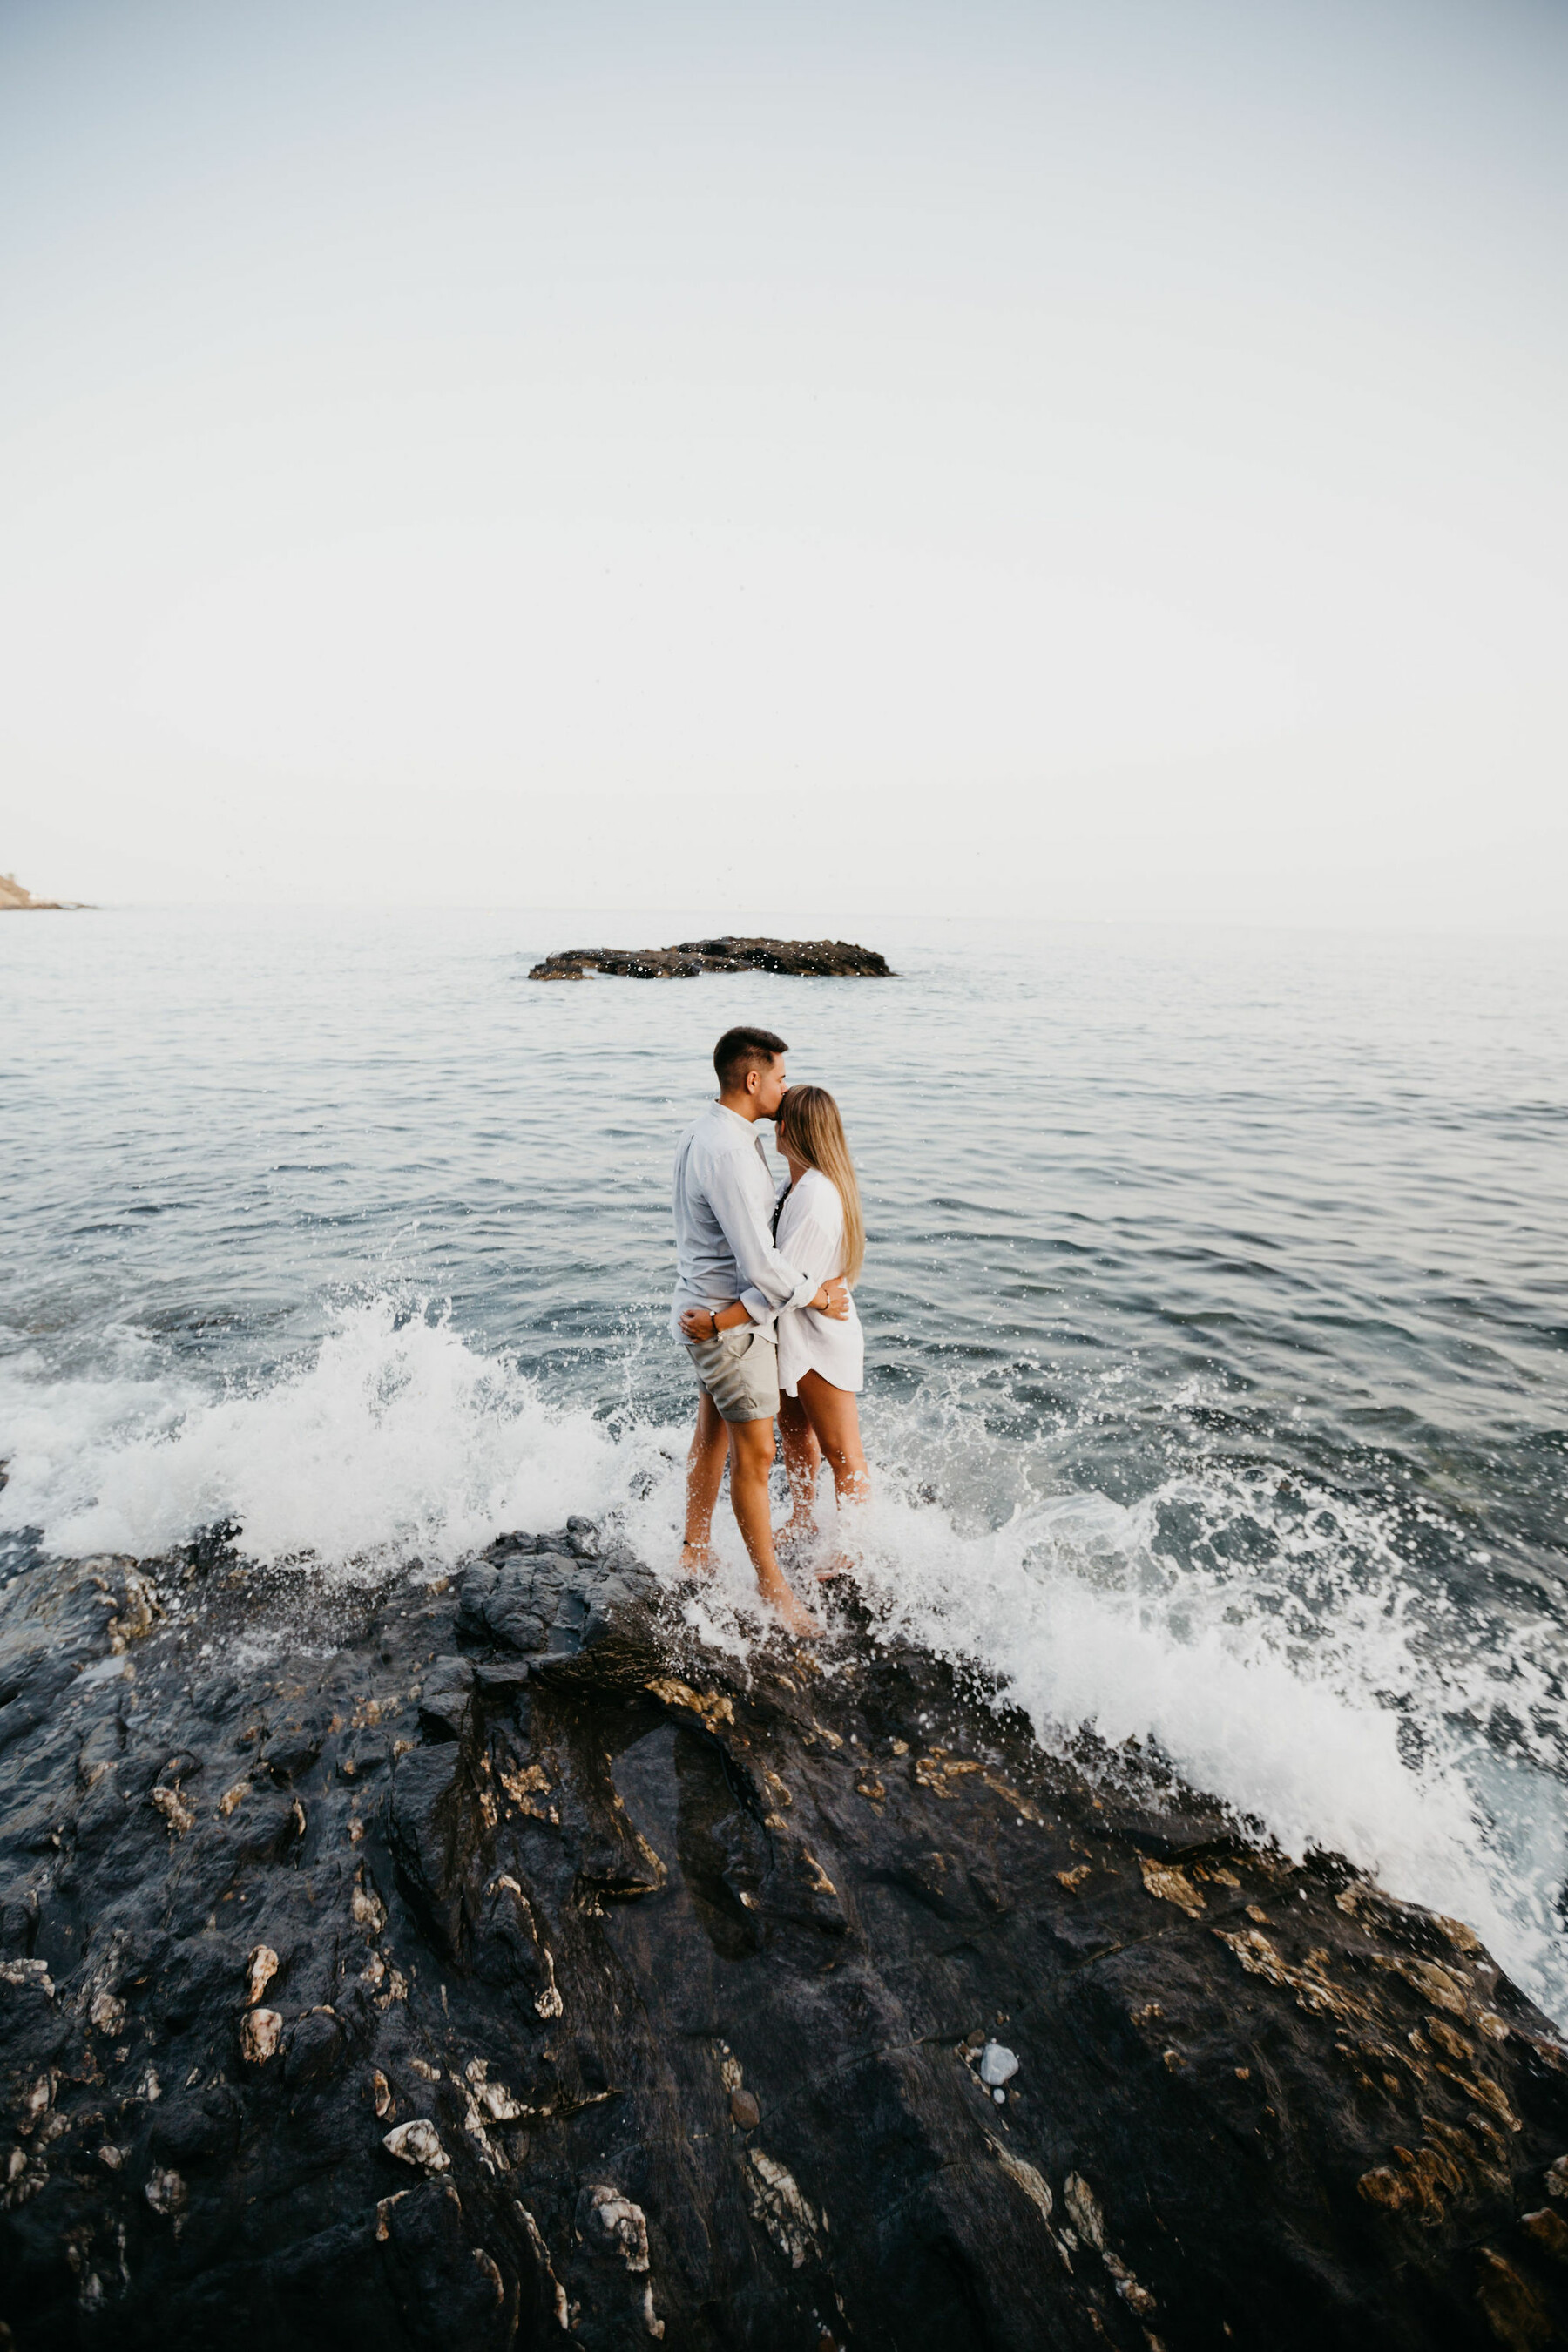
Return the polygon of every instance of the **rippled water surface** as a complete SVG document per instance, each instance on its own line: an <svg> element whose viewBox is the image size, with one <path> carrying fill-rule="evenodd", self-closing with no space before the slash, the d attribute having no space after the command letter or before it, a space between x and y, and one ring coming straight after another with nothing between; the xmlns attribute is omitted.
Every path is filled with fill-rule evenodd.
<svg viewBox="0 0 1568 2352"><path fill-rule="evenodd" d="M1568 952L1561 945L1059 928L851 925L897 963L895 982L526 982L531 960L584 937L647 944L713 929L712 910L685 919L457 915L94 913L0 922L5 1088L0 1438L12 1570L46 1551L153 1550L228 1516L254 1557L446 1561L502 1525L617 1509L649 1558L671 1556L689 1388L664 1327L672 1265L667 1198L673 1140L711 1087L707 1054L723 1025L758 1019L790 1039L792 1075L829 1084L843 1106L867 1192L868 1436L880 1492L862 1541L865 1583L889 1625L999 1670L1048 1741L1089 1722L1112 1745L1135 1737L1295 1845L1333 1844L1481 1928L1538 1996L1568 2010L1563 1646L1568 1440ZM719 1590L699 1604L714 1639L746 1639L745 1578L734 1547Z"/></svg>

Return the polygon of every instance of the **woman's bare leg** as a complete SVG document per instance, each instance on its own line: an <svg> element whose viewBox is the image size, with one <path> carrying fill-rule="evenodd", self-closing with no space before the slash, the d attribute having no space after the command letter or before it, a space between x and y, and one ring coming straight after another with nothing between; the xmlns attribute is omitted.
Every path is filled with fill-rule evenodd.
<svg viewBox="0 0 1568 2352"><path fill-rule="evenodd" d="M800 1539L815 1533L815 1509L817 1478L823 1456L805 1408L798 1398L783 1394L778 1417L783 1454L792 1502L791 1517L778 1532L780 1539Z"/></svg>
<svg viewBox="0 0 1568 2352"><path fill-rule="evenodd" d="M825 1459L832 1471L838 1508L869 1500L871 1489L868 1466L861 1445L856 1393L834 1387L815 1371L806 1371L799 1381L799 1398ZM847 1564L841 1557L822 1572L828 1575L841 1573Z"/></svg>

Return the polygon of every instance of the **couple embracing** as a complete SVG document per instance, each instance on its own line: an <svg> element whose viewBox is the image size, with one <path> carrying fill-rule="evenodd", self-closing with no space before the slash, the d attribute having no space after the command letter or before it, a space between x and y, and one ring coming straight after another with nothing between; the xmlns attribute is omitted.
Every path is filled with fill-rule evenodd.
<svg viewBox="0 0 1568 2352"><path fill-rule="evenodd" d="M784 1040L762 1028L727 1030L713 1052L719 1094L682 1136L676 1160L674 1200L678 1273L671 1328L691 1357L700 1390L697 1427L689 1457L683 1568L707 1572L711 1517L728 1456L732 1506L764 1600L797 1635L819 1632L818 1621L798 1601L777 1563L769 1491L777 1420L794 1508L780 1539L797 1542L810 1534L819 1465L827 1460L840 1507L869 1493L855 1397L863 1384L863 1337L849 1292L864 1256L864 1232L857 1182L835 1099L820 1087L787 1085ZM762 1120L773 1121L776 1149L787 1164L787 1182L776 1187L757 1130Z"/></svg>

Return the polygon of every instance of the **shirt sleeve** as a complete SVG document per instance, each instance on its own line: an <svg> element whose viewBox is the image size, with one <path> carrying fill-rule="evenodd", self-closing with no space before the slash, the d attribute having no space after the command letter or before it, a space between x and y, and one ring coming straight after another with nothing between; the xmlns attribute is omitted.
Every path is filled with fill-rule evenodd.
<svg viewBox="0 0 1568 2352"><path fill-rule="evenodd" d="M707 1197L735 1259L742 1286L740 1296L754 1324L771 1324L781 1307L805 1306L819 1287L821 1277L805 1278L775 1248L766 1216L762 1213L755 1186L749 1186L737 1155L725 1154L719 1158L706 1181Z"/></svg>

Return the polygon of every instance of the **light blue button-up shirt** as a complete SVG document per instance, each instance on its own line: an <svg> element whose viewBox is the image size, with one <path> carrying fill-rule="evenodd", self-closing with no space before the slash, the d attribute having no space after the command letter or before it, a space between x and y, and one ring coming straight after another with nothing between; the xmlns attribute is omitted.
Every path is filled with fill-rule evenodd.
<svg viewBox="0 0 1568 2352"><path fill-rule="evenodd" d="M718 1307L740 1297L755 1323L771 1338L779 1308L805 1305L819 1285L802 1276L781 1256L773 1241L773 1220L777 1196L755 1124L713 1101L683 1134L676 1158L673 1203L677 1249L677 1283L671 1318L671 1332L681 1339L680 1316L693 1307Z"/></svg>

